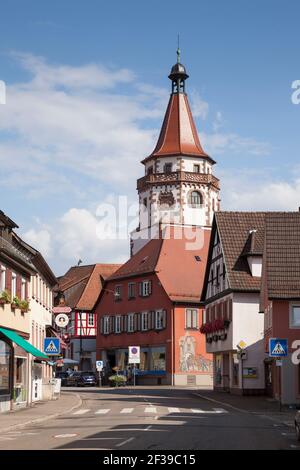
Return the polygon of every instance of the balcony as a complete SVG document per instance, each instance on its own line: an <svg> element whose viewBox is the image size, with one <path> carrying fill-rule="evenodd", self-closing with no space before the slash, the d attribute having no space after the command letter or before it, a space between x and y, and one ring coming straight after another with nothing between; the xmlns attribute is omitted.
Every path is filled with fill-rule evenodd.
<svg viewBox="0 0 300 470"><path fill-rule="evenodd" d="M154 185L162 185L178 183L184 182L187 183L198 183L209 184L213 186L217 189L219 189L219 179L214 176L210 174L202 173L198 173L182 171L166 173L153 173L145 176L137 180L137 190L142 190L149 186Z"/></svg>

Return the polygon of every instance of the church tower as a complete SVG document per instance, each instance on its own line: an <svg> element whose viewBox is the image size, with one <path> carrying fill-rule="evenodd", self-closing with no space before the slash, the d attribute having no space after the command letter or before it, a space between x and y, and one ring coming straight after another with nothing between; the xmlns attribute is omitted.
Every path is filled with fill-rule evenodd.
<svg viewBox="0 0 300 470"><path fill-rule="evenodd" d="M137 180L137 187L139 198L139 226L131 235L131 251L133 255L152 238L158 237L163 226L193 226L210 229L214 211L219 210L220 203L219 194L219 181L212 173L212 169L215 162L202 148L186 94L186 81L189 77L184 66L180 62L180 52L178 48L177 53L177 62L172 68L169 77L171 81L171 93L161 130L156 146L152 153L142 161L145 168L145 176Z"/></svg>

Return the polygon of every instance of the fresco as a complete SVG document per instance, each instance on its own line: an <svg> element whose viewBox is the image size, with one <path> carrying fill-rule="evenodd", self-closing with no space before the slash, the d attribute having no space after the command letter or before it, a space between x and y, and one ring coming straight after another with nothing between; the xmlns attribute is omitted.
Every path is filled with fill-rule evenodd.
<svg viewBox="0 0 300 470"><path fill-rule="evenodd" d="M213 362L200 354L196 354L196 340L193 336L185 335L179 339L180 357L179 371L184 372L195 372L212 373L213 367Z"/></svg>

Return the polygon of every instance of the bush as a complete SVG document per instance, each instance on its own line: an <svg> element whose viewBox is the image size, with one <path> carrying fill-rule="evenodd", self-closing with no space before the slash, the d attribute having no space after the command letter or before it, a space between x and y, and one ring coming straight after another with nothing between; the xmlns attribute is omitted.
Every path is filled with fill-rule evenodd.
<svg viewBox="0 0 300 470"><path fill-rule="evenodd" d="M110 380L111 386L112 386L119 387L117 386L125 385L127 380L125 376L121 375L114 375L109 377L109 382Z"/></svg>

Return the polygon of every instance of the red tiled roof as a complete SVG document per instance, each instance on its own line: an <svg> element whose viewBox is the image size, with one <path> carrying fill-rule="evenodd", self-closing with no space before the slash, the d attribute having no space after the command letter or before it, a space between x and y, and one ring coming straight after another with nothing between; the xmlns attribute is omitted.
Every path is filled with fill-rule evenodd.
<svg viewBox="0 0 300 470"><path fill-rule="evenodd" d="M210 230L197 229L199 243L196 249L189 237L189 233L185 232L183 238L177 239L173 235L169 238L164 238L150 240L147 244L123 265L109 280L124 279L134 276L138 276L152 273L156 273L164 289L171 300L175 302L199 302L202 288L207 257L210 235ZM195 259L198 255L199 260Z"/></svg>
<svg viewBox="0 0 300 470"><path fill-rule="evenodd" d="M254 254L262 256L263 252L264 228L266 212L228 212L220 211L215 213L215 219L219 235L223 250L227 274L230 288L234 290L254 291L259 291L260 287L260 277L252 277L247 259L246 254ZM256 231L254 236L249 233L254 230Z"/></svg>
<svg viewBox="0 0 300 470"><path fill-rule="evenodd" d="M96 264L92 273L77 304L77 308L80 310L88 310L88 311L93 309L101 291L102 287L102 283L101 279L106 280L110 276L118 269L120 268L121 264Z"/></svg>
<svg viewBox="0 0 300 470"><path fill-rule="evenodd" d="M265 250L265 259L264 266L266 278L266 285L269 298L293 299L300 298L300 212L291 212L289 213L274 213L266 215Z"/></svg>
<svg viewBox="0 0 300 470"><path fill-rule="evenodd" d="M65 293L66 304L73 309L85 310L89 311L93 309L96 302L101 291L102 284L101 281L101 276L104 280L111 275L116 270L121 266L118 264L96 264L92 265L71 267L67 273L59 279L59 290Z"/></svg>
<svg viewBox="0 0 300 470"><path fill-rule="evenodd" d="M205 158L209 158L213 161L204 151L200 143L198 134L191 111L188 100L187 95L182 93L171 94L161 130L157 144L153 152L148 158L171 155L188 155Z"/></svg>

